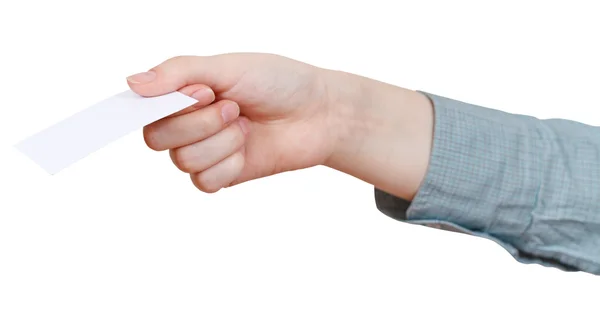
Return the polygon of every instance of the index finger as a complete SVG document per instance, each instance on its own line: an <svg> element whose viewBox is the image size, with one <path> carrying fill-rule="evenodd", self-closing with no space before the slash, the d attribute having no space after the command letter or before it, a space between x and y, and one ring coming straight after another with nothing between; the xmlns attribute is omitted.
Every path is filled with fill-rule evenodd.
<svg viewBox="0 0 600 323"><path fill-rule="evenodd" d="M168 116L167 118L181 115L189 113L205 107L209 105L214 102L215 98L215 94L213 90L209 87L205 85L201 84L195 84L186 86L178 91L183 94L191 97L199 101L193 105L186 108Z"/></svg>

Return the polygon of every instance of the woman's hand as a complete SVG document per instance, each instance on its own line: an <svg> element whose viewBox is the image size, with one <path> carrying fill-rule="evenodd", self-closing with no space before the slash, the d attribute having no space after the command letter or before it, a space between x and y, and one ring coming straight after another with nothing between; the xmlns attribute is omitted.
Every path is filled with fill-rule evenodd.
<svg viewBox="0 0 600 323"><path fill-rule="evenodd" d="M170 150L170 156L177 167L190 175L195 186L205 192L215 192L224 187L286 171L301 169L317 165L326 165L348 173L394 193L394 188L385 182L385 176L397 176L406 162L394 159L394 152L402 154L416 144L419 156L399 156L409 161L410 171L425 169L428 149L421 148L431 142L431 108L415 114L413 105L430 107L429 101L418 93L350 74L323 69L287 58L269 54L237 53L204 57L186 56L172 58L146 72L130 76L127 81L133 91L143 96L154 96L179 91L198 100L198 104L144 127L144 137L149 147L155 150ZM406 190L415 190L422 176L417 171L416 180L403 180L397 195L411 195ZM419 159L423 167L414 167L415 158ZM421 140L417 136L426 137Z"/></svg>

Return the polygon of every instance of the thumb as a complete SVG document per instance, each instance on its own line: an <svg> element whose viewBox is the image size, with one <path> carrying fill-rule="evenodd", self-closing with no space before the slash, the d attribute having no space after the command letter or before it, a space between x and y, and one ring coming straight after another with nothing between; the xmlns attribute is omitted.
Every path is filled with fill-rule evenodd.
<svg viewBox="0 0 600 323"><path fill-rule="evenodd" d="M224 78L224 73L219 73L223 66L222 61L218 56L209 56L205 57L197 56L178 56L169 59L148 71L132 75L127 78L127 82L132 91L142 96L156 96L165 94L176 91L188 85L197 84L203 84L209 86L216 92L220 89L226 88L228 84Z"/></svg>

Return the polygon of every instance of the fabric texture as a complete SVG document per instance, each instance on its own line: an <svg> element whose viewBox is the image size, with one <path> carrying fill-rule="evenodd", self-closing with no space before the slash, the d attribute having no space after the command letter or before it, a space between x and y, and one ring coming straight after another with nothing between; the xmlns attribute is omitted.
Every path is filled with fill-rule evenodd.
<svg viewBox="0 0 600 323"><path fill-rule="evenodd" d="M600 128L571 121L558 119L542 120L528 116L512 114L466 103L423 92L431 99L435 112L434 141L427 174L416 196L410 203L375 188L375 198L378 209L388 216L401 221L455 231L487 238L497 242L519 261L525 263L536 263L569 271L584 271L600 276Z"/></svg>

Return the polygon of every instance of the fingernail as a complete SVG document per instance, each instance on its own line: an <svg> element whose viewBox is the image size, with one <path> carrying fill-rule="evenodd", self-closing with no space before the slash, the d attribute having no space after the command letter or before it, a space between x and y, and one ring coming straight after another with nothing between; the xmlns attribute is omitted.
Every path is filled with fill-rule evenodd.
<svg viewBox="0 0 600 323"><path fill-rule="evenodd" d="M242 131L245 135L249 133L250 130L248 122L250 121L244 117L243 117L239 119L239 122L238 122Z"/></svg>
<svg viewBox="0 0 600 323"><path fill-rule="evenodd" d="M231 103L227 103L222 107L222 111L221 112L224 123L228 123L232 121L239 116L239 108L237 104Z"/></svg>
<svg viewBox="0 0 600 323"><path fill-rule="evenodd" d="M191 97L199 101L208 101L207 98L211 98L210 102L211 101L214 100L214 94L211 88L210 88L204 87L206 88L202 88L191 94Z"/></svg>
<svg viewBox="0 0 600 323"><path fill-rule="evenodd" d="M152 82L156 77L156 73L153 71L147 71L149 72L144 72L132 75L128 77L127 76L127 80L131 83L136 84L142 84Z"/></svg>

